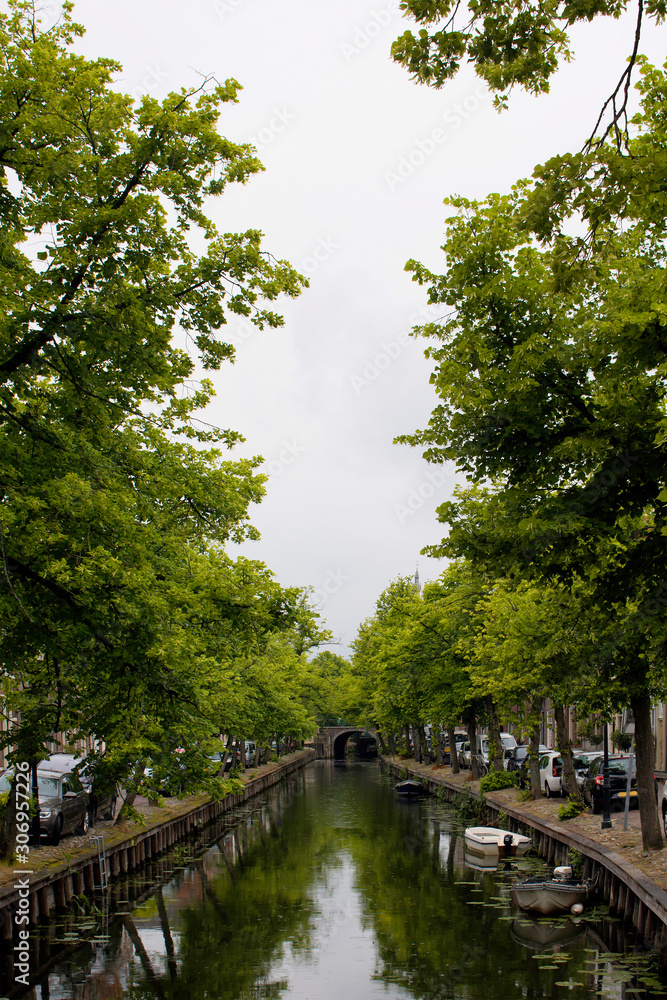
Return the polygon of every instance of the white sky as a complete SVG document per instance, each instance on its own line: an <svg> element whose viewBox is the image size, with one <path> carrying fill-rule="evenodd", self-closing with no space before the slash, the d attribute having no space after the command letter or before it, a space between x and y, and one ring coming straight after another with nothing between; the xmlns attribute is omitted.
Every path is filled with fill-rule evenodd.
<svg viewBox="0 0 667 1000"><path fill-rule="evenodd" d="M211 204L211 213L222 232L262 229L265 248L310 276L311 286L297 301L278 304L287 321L282 330L250 333L235 317L227 329L238 359L214 376L218 395L205 416L214 423L241 431L248 441L233 454L264 456L271 478L265 499L252 516L263 538L239 550L265 562L283 585L312 586L318 593L322 613L345 655L360 622L373 613L376 597L398 574L413 574L421 547L442 538L434 507L448 497L456 478L453 468L431 470L416 450L391 444L394 436L425 425L435 400L421 343L406 336L426 305L426 294L404 271L405 260L415 258L439 271L447 194L481 198L491 191L503 191L551 155L580 147L591 129L601 102L613 89L631 45L632 19L597 21L575 32L575 61L559 72L550 95L535 100L517 91L508 112L497 115L476 76L467 68L441 92L418 86L389 57L390 44L407 26L393 0L115 0L75 0L75 17L88 31L77 47L90 56L107 55L123 63L122 90L159 97L197 82L197 73L236 78L243 86L239 104L223 111L222 130L233 140L255 142L267 171ZM647 28L645 51L655 62L664 60L664 32ZM421 581L437 577L444 565L420 558Z"/></svg>

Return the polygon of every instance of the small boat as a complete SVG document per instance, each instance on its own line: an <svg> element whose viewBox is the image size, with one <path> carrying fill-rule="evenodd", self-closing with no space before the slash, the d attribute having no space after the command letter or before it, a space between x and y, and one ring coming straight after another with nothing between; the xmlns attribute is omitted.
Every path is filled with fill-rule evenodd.
<svg viewBox="0 0 667 1000"><path fill-rule="evenodd" d="M580 913L593 887L591 880L581 880L574 878L572 867L562 866L554 869L553 877L545 878L543 876L531 877L515 884L512 889L512 895L515 902L521 909L546 915L551 915L568 912Z"/></svg>
<svg viewBox="0 0 667 1000"><path fill-rule="evenodd" d="M524 856L533 844L531 838L513 832L491 827L471 827L466 829L464 834L466 851L473 856L482 857L494 857L499 859Z"/></svg>
<svg viewBox="0 0 667 1000"><path fill-rule="evenodd" d="M395 787L398 794L409 797L415 797L422 796L426 790L420 782L412 779L408 779L398 782Z"/></svg>

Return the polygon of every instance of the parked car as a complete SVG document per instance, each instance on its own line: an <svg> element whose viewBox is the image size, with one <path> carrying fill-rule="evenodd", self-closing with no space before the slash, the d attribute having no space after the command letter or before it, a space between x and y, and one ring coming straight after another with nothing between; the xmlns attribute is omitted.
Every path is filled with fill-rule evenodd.
<svg viewBox="0 0 667 1000"><path fill-rule="evenodd" d="M447 765L451 764L452 758L448 741L446 742L444 747L443 756L443 762ZM454 751L457 761L459 758L459 753L463 743L466 741L464 737L455 737L455 747Z"/></svg>
<svg viewBox="0 0 667 1000"><path fill-rule="evenodd" d="M590 766L593 761L602 756L602 751L581 751L573 750L573 763L575 771L576 780L580 790L582 787Z"/></svg>
<svg viewBox="0 0 667 1000"><path fill-rule="evenodd" d="M666 839L667 837L667 781L665 781L663 785L662 798L661 805L661 809L663 824L663 828Z"/></svg>
<svg viewBox="0 0 667 1000"><path fill-rule="evenodd" d="M542 755L539 762L540 768L540 787L548 798L556 796L562 796L562 759L558 750L550 750Z"/></svg>
<svg viewBox="0 0 667 1000"><path fill-rule="evenodd" d="M39 766L37 772L40 815L40 835L54 845L59 843L61 835L72 832L86 834L90 827L89 798L76 773L50 770ZM14 770L8 769L0 778L0 793L9 790Z"/></svg>
<svg viewBox="0 0 667 1000"><path fill-rule="evenodd" d="M624 804L627 792L627 778L630 755L611 755L608 757L609 765L610 802L611 808L620 803ZM591 763L582 788L584 801L591 806L594 813L601 813L603 806L603 767L604 759L602 755ZM636 773L631 779L630 804L638 806L638 795L636 787Z"/></svg>
<svg viewBox="0 0 667 1000"><path fill-rule="evenodd" d="M117 788L115 784L106 782L99 776L94 775L90 765L85 758L73 753L60 752L52 754L47 760L42 763L43 767L55 771L76 773L89 796L89 803L90 825L94 826L98 818L113 819L115 815L117 800Z"/></svg>
<svg viewBox="0 0 667 1000"><path fill-rule="evenodd" d="M511 750L507 761L506 769L509 771L514 771L518 772L519 787L525 788L529 782L529 746L521 745ZM539 745L538 752L540 756L547 752L547 747L543 745Z"/></svg>
<svg viewBox="0 0 667 1000"><path fill-rule="evenodd" d="M470 760L471 754L469 741L466 741L458 745L458 753L459 767L465 769L470 767Z"/></svg>
<svg viewBox="0 0 667 1000"><path fill-rule="evenodd" d="M182 793L187 782L187 769L184 751L180 747L173 750L168 750L154 754L144 769L144 777L140 791L151 799L155 794L165 797L177 796Z"/></svg>
<svg viewBox="0 0 667 1000"><path fill-rule="evenodd" d="M459 766L463 769L467 769L471 768L471 758L470 743L467 741L461 745L459 752ZM481 752L476 755L478 760L481 775L488 773L489 764L487 755Z"/></svg>
<svg viewBox="0 0 667 1000"><path fill-rule="evenodd" d="M500 732L499 735L503 751L503 756L505 750L512 750L517 746L517 742L515 738L512 734L505 732ZM478 753L483 755L488 758L489 754L489 735L477 735L477 741Z"/></svg>

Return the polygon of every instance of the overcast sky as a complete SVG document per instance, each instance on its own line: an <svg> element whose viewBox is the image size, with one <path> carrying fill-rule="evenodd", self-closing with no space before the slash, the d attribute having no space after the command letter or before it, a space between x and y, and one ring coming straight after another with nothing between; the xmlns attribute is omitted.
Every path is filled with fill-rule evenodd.
<svg viewBox="0 0 667 1000"><path fill-rule="evenodd" d="M576 60L559 73L548 96L535 99L516 92L509 111L498 115L484 87L468 68L440 92L417 86L389 57L390 42L407 27L394 0L315 0L75 0L75 17L88 31L77 47L90 56L109 55L123 64L119 87L138 96L147 92L156 97L197 83L201 74L236 78L243 86L238 105L224 109L221 128L231 140L253 141L267 170L243 187L236 185L210 206L211 213L222 232L262 229L265 248L309 276L310 286L298 300L281 305L286 325L279 331L259 332L233 317L227 331L237 350L237 362L215 375L217 397L205 416L214 423L239 430L248 439L237 455L263 454L270 479L265 500L252 513L263 539L230 551L265 561L283 585L311 586L343 656L361 621L373 613L376 597L397 575L413 574L418 558L421 581L435 578L445 565L418 555L421 548L442 538L434 508L448 497L457 479L454 468L428 467L417 450L392 444L393 437L424 425L435 402L423 342L407 336L413 324L438 316L403 266L410 257L441 270L446 196L457 193L474 198L504 190L554 153L578 149L589 134L601 102L613 89L631 44L632 20L598 20L575 33ZM664 32L653 31L643 49L656 61L664 60Z"/></svg>

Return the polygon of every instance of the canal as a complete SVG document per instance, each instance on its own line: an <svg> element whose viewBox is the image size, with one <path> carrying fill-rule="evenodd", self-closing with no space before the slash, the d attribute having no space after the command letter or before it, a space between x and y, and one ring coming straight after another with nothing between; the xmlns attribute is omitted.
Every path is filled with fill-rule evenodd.
<svg viewBox="0 0 667 1000"><path fill-rule="evenodd" d="M33 969L29 989L10 982L8 954L4 954L2 997L36 1000L329 1000L387 1000L452 998L514 1000L519 997L627 998L667 996L667 987L649 950L635 942L602 906L591 910L578 922L570 918L532 920L518 914L510 899L511 880L542 865L528 858L521 871L480 871L465 862L462 834L466 822L449 806L430 798L419 802L398 802L392 779L375 764L319 762L295 774L196 841L181 845L137 875L114 884L94 901L75 900L75 911L34 932L32 943Z"/></svg>

